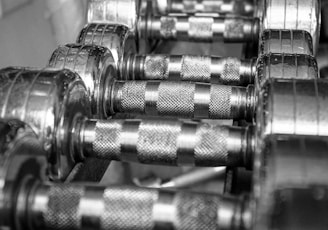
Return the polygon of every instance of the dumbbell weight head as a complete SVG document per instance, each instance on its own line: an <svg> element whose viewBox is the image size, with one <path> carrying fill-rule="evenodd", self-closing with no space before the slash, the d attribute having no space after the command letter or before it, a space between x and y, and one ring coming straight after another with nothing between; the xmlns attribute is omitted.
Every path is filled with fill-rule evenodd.
<svg viewBox="0 0 328 230"><path fill-rule="evenodd" d="M0 90L0 96L5 99L0 101L1 118L13 118L21 120L29 124L37 135L49 157L49 175L54 179L65 178L75 163L73 157L70 155L73 151L71 144L73 136L72 132L68 132L68 130L74 130L74 125L79 117L90 116L91 110L89 96L82 80L75 73L65 70L57 70L45 69L41 71L37 70L20 68L7 68L0 71L0 79L1 83Z"/></svg>
<svg viewBox="0 0 328 230"><path fill-rule="evenodd" d="M320 0L263 0L263 13L261 18L262 22L261 32L268 29L277 29L302 30L306 31L311 34L313 41L315 52L318 46L320 29L321 11Z"/></svg>
<svg viewBox="0 0 328 230"><path fill-rule="evenodd" d="M106 86L107 78L112 76L110 73L116 70L116 65L110 51L104 47L88 45L70 44L64 46L58 47L53 53L49 61L48 66L52 68L59 69L68 69L74 72L78 73L87 88L88 93L90 102L92 107L92 114L96 117L101 118L105 117L103 107L103 99L104 89Z"/></svg>
<svg viewBox="0 0 328 230"><path fill-rule="evenodd" d="M269 29L263 31L260 37L259 48L259 57L265 54L274 53L297 54L314 55L314 49L312 39L312 37L310 33L304 30L297 30L275 29Z"/></svg>
<svg viewBox="0 0 328 230"><path fill-rule="evenodd" d="M136 27L137 23L140 4L139 0L118 0L120 1L114 0L90 0L88 7L88 23L98 23L119 24L127 26L130 30L133 34L137 29Z"/></svg>
<svg viewBox="0 0 328 230"><path fill-rule="evenodd" d="M20 229L21 226L16 226L17 222L13 221L12 220L11 216L18 216L22 213L13 212L15 205L20 205L25 201L21 200L16 203L13 198L13 194L17 195L16 191L25 185L30 183L29 178L34 178L45 181L46 155L42 148L42 146L37 137L30 127L21 121L9 119L11 120L0 120L0 195L1 199L0 206L0 211L1 215L0 222L0 228L5 228L11 226L15 226L15 228L7 228L10 229Z"/></svg>
<svg viewBox="0 0 328 230"><path fill-rule="evenodd" d="M120 70L120 65L123 61L127 55L138 52L139 48L138 47L138 41L134 35L130 32L129 27L119 24L113 24L103 23L105 24L97 23L89 23L83 28L78 37L77 43L87 45L95 45L102 46L108 49L112 53L116 67L116 69Z"/></svg>
<svg viewBox="0 0 328 230"><path fill-rule="evenodd" d="M254 161L253 184L253 214L254 229L277 229L273 226L280 226L279 229L290 229L291 225L295 229L307 229L302 226L322 226L327 221L320 215L326 215L326 212L321 209L326 204L327 200L324 187L327 187L328 181L326 176L328 159L327 154L328 141L327 137L309 136L281 135L275 135L267 139L265 147L262 151L257 153ZM301 201L304 205L308 205L309 200L316 207L315 214L319 217L314 217L312 212L314 211L312 207L301 208L303 215L309 217L302 220L298 218L301 213L296 209L292 210L288 209L296 206L288 206L282 209L284 203L290 202L301 195L300 191L293 191L293 189L304 189L303 192L308 191L305 195ZM284 211L290 212L288 217L288 221L284 222Z"/></svg>

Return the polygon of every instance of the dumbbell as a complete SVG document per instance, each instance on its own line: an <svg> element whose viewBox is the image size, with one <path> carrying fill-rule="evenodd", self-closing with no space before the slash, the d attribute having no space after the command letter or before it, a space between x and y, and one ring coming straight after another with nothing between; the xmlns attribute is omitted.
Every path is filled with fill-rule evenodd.
<svg viewBox="0 0 328 230"><path fill-rule="evenodd" d="M64 178L76 163L87 158L93 158L153 164L182 165L209 166L218 166L222 165L252 167L253 157L256 147L255 142L257 138L263 140L268 136L277 133L290 134L325 135L327 129L325 121L326 111L327 83L323 80L318 79L308 80L272 80L266 87L262 87L263 98L258 107L257 130L255 134L254 127L211 126L207 123L177 120L152 119L112 120L90 120L88 95L81 80L69 71L45 71L14 69L1 70L0 78L1 88L0 92L6 100L1 102L1 118L17 118L27 123L35 130L49 155L49 164L54 177ZM15 93L20 89L19 94Z"/></svg>
<svg viewBox="0 0 328 230"><path fill-rule="evenodd" d="M170 191L119 186L105 187L95 185L75 184L53 184L44 182L43 175L43 162L32 156L43 155L40 149L36 148L33 155L28 150L25 145L29 143L16 137L9 141L1 151L0 163L1 167L1 180L0 195L8 199L6 203L0 203L0 209L2 216L0 226L7 229L61 229L65 228L74 229L86 228L91 229L106 229L110 228L131 229L215 229L278 229L290 229L296 226L297 229L307 229L303 226L322 226L326 223L327 207L327 180L325 176L327 160L326 152L327 146L327 138L309 137L277 137L273 136L265 154L271 158L263 165L259 164L261 171L257 172L261 179L254 182L254 188L260 187L251 198L204 194L179 191ZM19 148L11 143L12 140L20 142ZM1 140L4 140L4 132L0 132ZM304 173L304 166L309 170ZM299 154L303 154L303 158L299 158ZM286 221L286 216L291 218ZM308 206L305 210L303 205Z"/></svg>
<svg viewBox="0 0 328 230"><path fill-rule="evenodd" d="M153 12L156 12L160 14L177 13L211 13L216 12L224 14L243 15L251 15L254 11L255 6L254 6L252 1L228 0L200 0L202 1L194 0L168 0L160 1L162 0L153 1Z"/></svg>
<svg viewBox="0 0 328 230"><path fill-rule="evenodd" d="M258 40L260 32L269 29L295 29L304 30L310 33L313 39L315 48L317 47L320 19L320 5L318 0L313 0L309 1L305 0L300 1L298 0L285 0L273 1L269 0L261 1L257 14L259 19L255 18L221 17L178 15L155 16L151 15L151 7L145 11L145 15L139 12L138 4L133 0L94 0L89 3L88 20L89 23L98 23L121 24L126 25L135 34L140 38L148 40L167 39L189 40L198 41L211 41L223 39L224 41L235 42L254 41ZM302 15L307 15L306 19L297 13L302 11ZM286 13L288 5L288 14ZM150 1L146 2L151 5Z"/></svg>
<svg viewBox="0 0 328 230"><path fill-rule="evenodd" d="M135 79L140 80L179 80L203 82L219 82L223 84L246 85L253 82L256 74L255 63L255 59L249 60L242 60L232 57L205 56L199 55L189 55L141 54L137 54L134 48L132 38L128 35L128 31L125 26L119 25L97 24L88 24L81 32L77 40L78 44L103 46L110 50L115 58L115 65L118 70L118 78L124 80L131 80ZM308 32L299 30L267 30L262 33L259 48L259 59L263 54L276 53L292 53L313 55L313 44L311 36ZM55 52L53 59L57 58L64 60L66 56L70 56L77 52L63 47Z"/></svg>
<svg viewBox="0 0 328 230"><path fill-rule="evenodd" d="M96 47L69 45L58 49L54 53L51 58L49 66L56 68L67 68L78 73L88 87L89 93L92 97L93 114L102 117L107 117L116 113L133 113L150 115L155 116L172 116L186 118L236 119L252 119L256 105L256 98L253 86L242 87L200 83L160 81L115 81L116 74L104 60L108 60L107 56ZM258 63L257 71L258 75L258 82L264 83L267 79L274 78L317 78L317 65L315 59L308 55L269 54L263 56ZM98 58L103 55L105 58Z"/></svg>
<svg viewBox="0 0 328 230"><path fill-rule="evenodd" d="M43 229L109 229L182 229L209 229L239 227L249 224L250 219L241 215L248 212L248 198L205 194L182 191L167 191L124 186L103 187L95 184L76 183L66 184L57 184L46 182L44 178L44 163L36 155L45 155L40 148L31 149L28 140L14 136L14 140L9 140L1 150L0 164L1 168L0 181L0 196L6 198L5 202L0 202L0 228L11 229L27 229L32 230ZM0 138L2 140L7 137L1 131ZM2 121L0 121L0 128L2 128ZM36 138L34 142L38 143Z"/></svg>

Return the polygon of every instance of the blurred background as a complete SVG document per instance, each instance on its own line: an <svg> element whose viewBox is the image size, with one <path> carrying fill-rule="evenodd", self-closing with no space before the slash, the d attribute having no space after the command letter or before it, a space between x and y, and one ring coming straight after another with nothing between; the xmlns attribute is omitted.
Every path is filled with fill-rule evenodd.
<svg viewBox="0 0 328 230"><path fill-rule="evenodd" d="M0 0L0 67L13 66L25 66L44 67L53 51L59 44L74 43L80 30L85 23L86 17L87 0Z"/></svg>

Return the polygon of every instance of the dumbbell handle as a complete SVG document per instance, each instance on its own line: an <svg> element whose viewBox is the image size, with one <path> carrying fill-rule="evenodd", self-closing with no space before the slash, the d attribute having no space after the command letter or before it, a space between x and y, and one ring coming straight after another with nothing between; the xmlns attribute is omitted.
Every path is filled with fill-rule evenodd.
<svg viewBox="0 0 328 230"><path fill-rule="evenodd" d="M250 166L253 151L252 142L254 136L252 128L246 128L222 126L212 126L206 123L196 122L186 122L179 120L141 120L136 119L132 120L91 120L83 121L78 129L80 133L75 146L82 155L81 158L88 157L141 163L148 164L170 165L174 166L179 165L208 166Z"/></svg>
<svg viewBox="0 0 328 230"><path fill-rule="evenodd" d="M21 217L21 222L26 226L33 226L30 228L34 230L41 229L45 230L50 229L54 230L67 229L77 230L80 229L132 229L136 230L155 229L166 229L189 230L210 229L208 230L223 229L240 229L245 225L243 217L243 213L249 211L245 207L246 202L241 199L237 198L203 194L198 194L186 192L172 192L149 189L128 187L104 187L88 186L69 184L60 184L56 185L39 185L28 194L26 199L29 205L26 211L17 210L26 214Z"/></svg>
<svg viewBox="0 0 328 230"><path fill-rule="evenodd" d="M173 12L186 13L186 12L190 13L194 13L201 12L201 13L208 12L214 12L234 14L245 14L249 15L254 11L254 7L250 1L240 0L183 0L156 0L156 6L157 10L162 14Z"/></svg>
<svg viewBox="0 0 328 230"><path fill-rule="evenodd" d="M240 59L231 57L225 58L213 56L178 55L150 54L152 55L130 55L122 64L122 71L123 79L129 80L133 79L138 80L169 80L217 83L229 85L244 85L253 84L256 71L255 61L251 60L240 61Z"/></svg>
<svg viewBox="0 0 328 230"><path fill-rule="evenodd" d="M140 34L144 34L145 37L155 39L171 40L202 41L206 42L213 41L238 42L248 42L258 40L259 36L259 20L255 18L233 17L222 17L200 16L178 15L170 15L164 16L141 17L139 24Z"/></svg>
<svg viewBox="0 0 328 230"><path fill-rule="evenodd" d="M111 83L109 89L105 94L106 110L108 114L123 113L144 114L154 116L165 116L186 118L213 119L253 119L255 104L255 96L253 86L244 87L230 86L214 84L199 83L181 82L157 81L116 81Z"/></svg>

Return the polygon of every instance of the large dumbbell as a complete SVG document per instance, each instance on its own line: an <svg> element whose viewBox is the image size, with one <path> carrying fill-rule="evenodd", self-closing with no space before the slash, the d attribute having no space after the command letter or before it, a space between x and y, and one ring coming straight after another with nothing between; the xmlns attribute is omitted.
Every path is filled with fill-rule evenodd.
<svg viewBox="0 0 328 230"><path fill-rule="evenodd" d="M93 102L102 102L100 103L93 103L94 109L92 113L104 118L116 113L131 113L189 118L233 119L252 119L256 105L256 97L252 86L245 87L229 86L213 84L182 82L156 81L115 81L116 74L113 68L103 68L112 66L100 62L108 58L99 58L103 53L98 50L98 48L87 46L73 46L60 47L53 55L50 61L50 66L57 68L68 68L78 73L82 78L87 86ZM258 75L258 83L263 84L267 79L274 78L317 78L317 65L315 59L308 55L269 54L262 57L258 63L257 71ZM98 60L97 64L92 65L88 68L87 64L92 63L96 63L94 59ZM101 89L93 87L97 84Z"/></svg>
<svg viewBox="0 0 328 230"><path fill-rule="evenodd" d="M296 0L291 1L285 0L273 1L267 0L262 2L257 13L262 23L260 24L258 19L254 18L220 17L180 16L174 15L158 16L148 15L151 10L146 10L146 16L140 15L136 2L133 0L102 0L104 1L95 0L90 2L89 6L88 19L89 23L100 23L123 24L128 26L133 33L137 34L140 38L153 40L160 39L172 39L187 40L210 41L218 39L222 39L226 41L238 41L257 40L259 37L259 32L269 29L298 29L308 31L315 42L315 47L317 47L320 21L320 5L318 0L313 0L309 1L305 0L300 1ZM305 19L297 13L302 11L302 15L309 15ZM289 9L294 7L296 10L290 11ZM282 11L284 16L280 17ZM287 5L289 8L287 13ZM148 1L149 5L152 2Z"/></svg>
<svg viewBox="0 0 328 230"><path fill-rule="evenodd" d="M226 14L243 15L251 15L254 11L255 6L252 1L232 0L200 0L202 1L196 0L157 0L153 2L153 11L161 14L174 13L213 13L213 12Z"/></svg>
<svg viewBox="0 0 328 230"><path fill-rule="evenodd" d="M86 158L96 158L114 160L129 161L152 164L214 166L223 165L252 167L256 138L264 139L272 134L278 133L316 135L325 135L327 130L325 120L321 119L326 115L327 83L323 80L294 80L284 81L272 80L261 92L264 98L258 109L258 133L254 133L254 128L250 127L242 128L238 127L212 126L206 123L174 120L89 120L89 102L86 91L81 81L66 71L31 71L16 69L1 70L1 94L6 100L0 105L2 118L18 118L31 125L48 151L52 173L60 177L65 177L76 163ZM16 94L16 89L25 89ZM311 113L307 111L316 111Z"/></svg>
<svg viewBox="0 0 328 230"><path fill-rule="evenodd" d="M223 84L246 85L253 82L256 74L255 60L241 60L237 58L229 57L224 58L215 56L179 55L152 54L148 55L136 54L133 49L127 49L117 38L118 28L125 26L116 26L111 29L107 28L106 24L88 24L80 33L77 43L88 45L97 45L106 47L116 55L119 53L121 58L115 62L118 70L118 79L127 80L131 80L135 79L140 80L179 80L203 82L219 82ZM260 43L259 57L265 54L274 53L291 53L313 55L313 45L311 35L305 31L293 30L268 30L263 32ZM52 62L57 59L61 60L61 66L65 64L65 58L77 54L76 50L63 47L58 49L54 54ZM129 40L126 44L130 44Z"/></svg>
<svg viewBox="0 0 328 230"><path fill-rule="evenodd" d="M199 229L269 229L298 229L307 229L307 226L322 226L326 223L327 207L327 180L325 176L327 160L326 152L327 144L327 138L298 137L273 137L265 154L270 157L269 161L265 160L258 173L262 179L254 182L255 194L251 199L226 196L213 195L175 191L177 192L120 186L104 187L94 185L74 184L54 184L46 183L42 180L43 164L39 159L34 158L35 154L42 155L42 150L35 148L33 156L25 146L29 142L14 138L16 142L21 142L20 148L14 148L10 141L6 146L10 148L1 148L1 156L0 161L1 169L0 180L1 178L0 196L8 198L7 203L0 203L0 211L2 215L0 226L7 229L28 229L32 230L43 229L79 229L83 228L94 229L118 228L123 229L178 229L182 230ZM5 132L1 132L1 141ZM303 154L303 158L299 159L299 154ZM291 149L291 144L297 148ZM308 171L304 172L304 165ZM303 204L308 205L305 210ZM312 149L313 145L318 148Z"/></svg>

